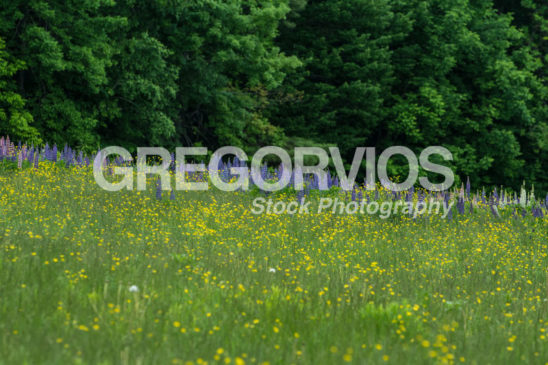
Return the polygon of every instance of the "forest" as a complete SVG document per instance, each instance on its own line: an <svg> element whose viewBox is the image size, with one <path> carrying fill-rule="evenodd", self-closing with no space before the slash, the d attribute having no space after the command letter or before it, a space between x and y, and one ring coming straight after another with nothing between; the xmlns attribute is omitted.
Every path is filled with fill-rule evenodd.
<svg viewBox="0 0 548 365"><path fill-rule="evenodd" d="M339 147L343 158L350 161L357 146L372 146L381 149L402 144L416 151L431 145L443 145L453 153L452 168L462 180L469 175L475 185L519 188L523 182L548 191L548 5L542 0L199 0L80 0L58 1L32 0L3 0L0 9L0 134L33 145L65 145L91 152L108 145L120 145L132 151L138 146L206 146L212 149L225 145L239 146L250 154L265 145ZM396 162L391 172L400 172Z"/></svg>

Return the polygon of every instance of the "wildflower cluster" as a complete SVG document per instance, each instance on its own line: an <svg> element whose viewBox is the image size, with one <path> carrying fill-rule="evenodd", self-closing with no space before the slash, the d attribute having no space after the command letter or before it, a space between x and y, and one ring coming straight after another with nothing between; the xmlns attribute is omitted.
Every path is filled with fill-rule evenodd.
<svg viewBox="0 0 548 365"><path fill-rule="evenodd" d="M4 363L170 363L175 364L388 363L545 363L548 358L548 221L545 204L525 189L518 197L499 189L491 194L472 192L469 185L443 192L410 191L395 193L378 186L371 190L362 185L347 193L335 188L322 192L310 187L301 193L318 204L325 193L345 201L418 201L426 198L454 205L447 216L398 214L387 220L375 215L342 214L313 210L308 214L252 214L252 200L265 192L177 191L167 196L153 188L156 177L149 177L149 190L110 192L99 189L84 159L67 170L65 161L42 159L45 151L41 150L38 166L4 171L0 175L0 265L2 271L0 317L0 352ZM284 202L299 201L295 192L288 189L268 196Z"/></svg>

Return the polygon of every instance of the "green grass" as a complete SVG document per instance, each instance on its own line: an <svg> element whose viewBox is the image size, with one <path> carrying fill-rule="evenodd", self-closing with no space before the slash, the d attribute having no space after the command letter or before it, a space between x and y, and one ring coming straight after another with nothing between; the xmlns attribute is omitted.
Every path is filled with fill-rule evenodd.
<svg viewBox="0 0 548 365"><path fill-rule="evenodd" d="M111 364L226 363L315 364L356 363L423 364L440 363L506 364L526 363L541 364L548 362L548 219L514 218L505 212L500 220L494 219L487 209L478 209L474 215L456 216L451 222L435 217L412 220L401 216L384 220L374 216L321 214L299 215L251 215L252 194L216 192L177 192L175 201L155 199L152 185L148 192L105 192L96 185L89 170L60 168L44 162L38 170L3 171L0 177L0 319L0 364ZM132 285L138 286L139 292L129 292ZM275 199L295 199L281 195Z"/></svg>

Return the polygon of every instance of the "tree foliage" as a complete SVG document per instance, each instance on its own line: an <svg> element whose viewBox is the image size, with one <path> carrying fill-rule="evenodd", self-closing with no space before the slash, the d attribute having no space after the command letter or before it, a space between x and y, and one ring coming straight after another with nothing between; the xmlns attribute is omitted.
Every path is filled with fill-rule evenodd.
<svg viewBox="0 0 548 365"><path fill-rule="evenodd" d="M5 41L0 37L0 135L13 135L24 139L30 143L36 143L40 142L37 130L31 126L33 120L32 116L25 108L25 100L15 91L16 89L11 81L13 77L17 72L25 67L24 63L18 60L13 59L5 49Z"/></svg>
<svg viewBox="0 0 548 365"><path fill-rule="evenodd" d="M476 184L519 186L524 179L548 189L548 86L548 6L542 0L428 0L150 0L72 0L68 2L37 0L12 0L0 8L0 133L37 143L41 140L88 149L115 143L132 149L140 145L205 145L211 148L229 144L243 147L249 152L270 143L287 147L298 145L339 146L348 162L357 146L375 146L380 150L393 145L404 145L419 150L430 145L444 145L454 153L453 167L461 177L470 175ZM405 166L392 163L392 173L405 174Z"/></svg>
<svg viewBox="0 0 548 365"><path fill-rule="evenodd" d="M432 145L444 145L454 153L453 165L461 176L469 175L482 184L503 184L516 187L525 179L546 185L547 97L541 62L538 56L542 50L531 45L531 40L526 31L514 25L512 16L496 10L489 2L398 0L328 0L310 2L299 14L294 27L283 27L279 41L282 50L298 56L305 64L291 80L291 89L303 91L301 103L293 103L272 112L273 116L289 135L307 135L319 142L335 144L341 147L346 157L351 159L355 146L375 146L382 149L392 145L406 145L416 150ZM404 168L397 165L393 167L393 173L405 173Z"/></svg>

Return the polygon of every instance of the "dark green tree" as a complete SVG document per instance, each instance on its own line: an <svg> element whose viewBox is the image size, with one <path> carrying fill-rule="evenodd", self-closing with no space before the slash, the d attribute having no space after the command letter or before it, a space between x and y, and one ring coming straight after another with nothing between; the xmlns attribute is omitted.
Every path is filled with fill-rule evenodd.
<svg viewBox="0 0 548 365"><path fill-rule="evenodd" d="M131 34L146 33L150 37L160 41L169 51L166 61L178 72L177 92L166 113L173 122L175 132L171 140L173 144L203 144L211 148L228 144L242 146L251 150L265 144L280 143L284 131L270 124L263 111L270 102L270 91L280 86L287 72L299 64L297 58L284 56L274 44L280 22L289 10L286 1L243 1L239 0L225 1L174 1L167 3L160 1L139 2L128 0L118 2L118 12L130 21ZM121 71L133 67L127 63ZM136 62L133 56L130 62Z"/></svg>
<svg viewBox="0 0 548 365"><path fill-rule="evenodd" d="M0 37L0 136L8 135L12 137L12 140L21 140L30 143L39 143L40 139L37 131L33 126L33 120L32 115L25 109L25 100L16 92L17 86L14 77L16 73L25 67L24 63L13 59L5 49L5 41Z"/></svg>
<svg viewBox="0 0 548 365"><path fill-rule="evenodd" d="M273 111L273 119L291 136L307 136L318 143L336 144L341 148L346 158L351 158L355 146L375 146L381 149L394 145L405 145L417 150L432 145L444 145L453 152L455 169L461 177L470 175L476 184L502 184L518 188L522 180L535 181L546 187L546 120L547 93L539 73L542 67L538 54L527 42L527 33L513 26L511 16L497 12L492 3L448 0L422 1L387 0L383 1L357 0L347 1L325 0L309 2L296 18L294 27L283 27L278 41L283 51L301 58L305 64L286 84L286 90L295 94L302 93L302 98ZM393 174L405 174L405 167L394 164Z"/></svg>
<svg viewBox="0 0 548 365"><path fill-rule="evenodd" d="M297 55L305 65L288 80L288 90L296 94L297 89L303 97L286 104L282 109L273 111L274 117L288 135L306 137L315 141L336 144L348 158L354 148L379 139L379 127L387 119L388 111L384 106L390 98L390 85L394 83L394 69L392 63L390 45L403 37L410 26L407 20L392 11L389 1L340 0L336 1L312 1L294 17L294 25L284 26L278 41L285 53Z"/></svg>
<svg viewBox="0 0 548 365"><path fill-rule="evenodd" d="M108 83L107 70L112 64L112 56L115 52L115 45L111 42L110 35L119 30L124 20L114 16L101 15L100 9L109 6L109 1L92 2L81 0L67 2L34 0L26 1L15 0L4 4L0 14L0 33L9 35L6 38L7 48L13 56L25 62L27 67L16 75L19 93L28 101L27 106L34 119L35 126L50 143L64 144L68 143L76 147L96 147L99 142L99 137L96 132L97 126L110 112L103 107Z"/></svg>

